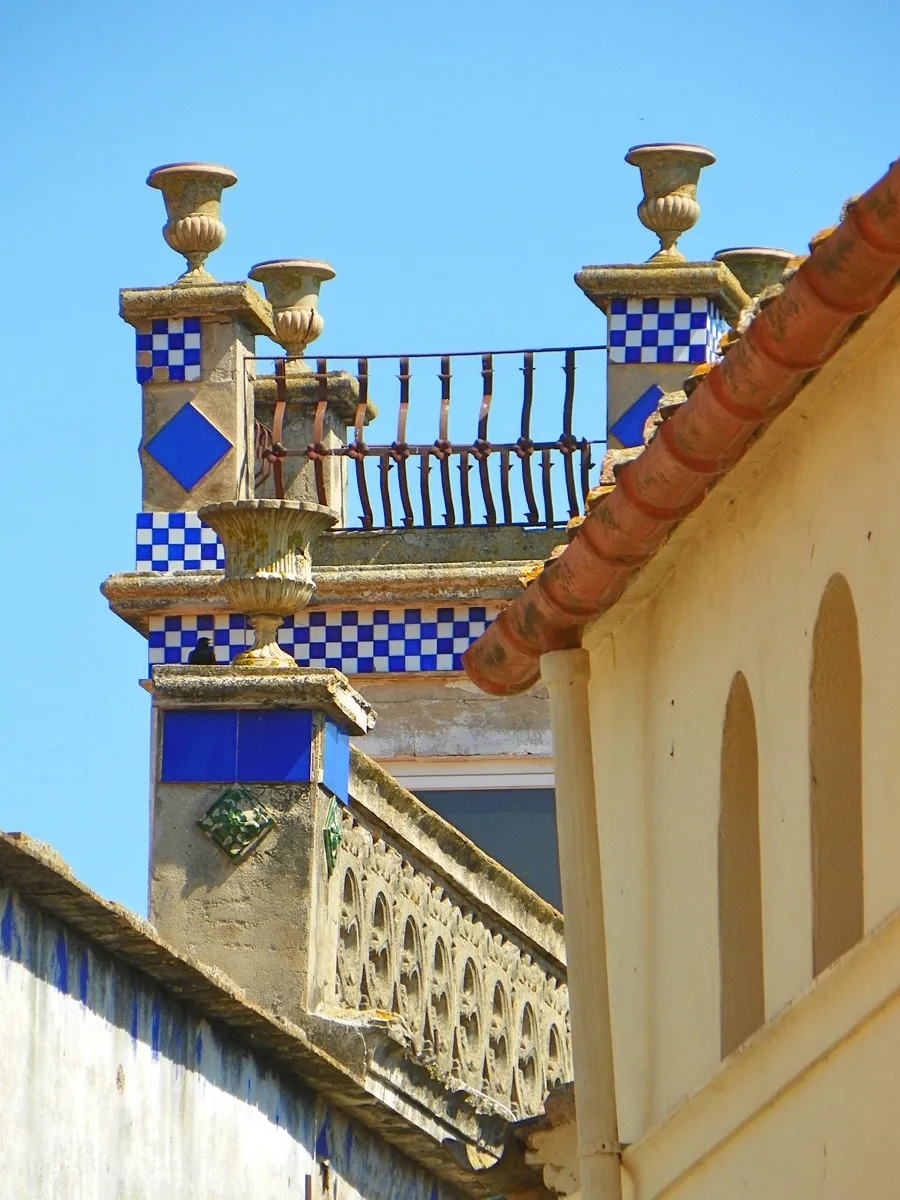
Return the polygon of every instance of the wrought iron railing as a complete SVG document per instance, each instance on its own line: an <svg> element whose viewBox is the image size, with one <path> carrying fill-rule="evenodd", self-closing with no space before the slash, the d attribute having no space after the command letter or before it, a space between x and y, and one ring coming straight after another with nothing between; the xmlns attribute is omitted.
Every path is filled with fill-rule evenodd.
<svg viewBox="0 0 900 1200"><path fill-rule="evenodd" d="M284 463L289 458L304 458L312 465L318 502L328 504L325 464L330 457L352 461L356 495L352 508L363 529L470 525L555 527L581 512L592 482L589 474L603 455L595 456L594 447L606 445L603 439L577 436L574 426L576 370L586 355L607 349L604 345L485 353L380 355L362 357L332 356L305 360L313 369L306 378L315 382L312 442L305 446L285 446L282 435L291 379L286 358L253 360L274 363L275 400L271 427L257 418L255 425L256 487L270 486L276 498L284 498ZM385 364L398 363L399 396L395 440L389 444L368 444L364 438L372 379L371 363ZM480 359L481 393L474 438L468 441L451 441L451 388L456 360ZM351 441L345 445L325 445L325 421L334 364L354 363L358 393ZM440 363L436 440L411 439L413 361L430 359ZM489 437L490 418L501 409L508 425L510 414L507 391L499 404L495 395L495 359L521 358L517 438L494 442ZM543 361L551 356L559 358L565 382L554 396L542 395L541 418L546 426L549 406L555 410L561 431L556 437L534 437L536 359ZM593 383L592 430L603 430L605 395L599 376ZM428 375L420 372L416 381L427 382ZM443 500L442 520L437 510Z"/></svg>

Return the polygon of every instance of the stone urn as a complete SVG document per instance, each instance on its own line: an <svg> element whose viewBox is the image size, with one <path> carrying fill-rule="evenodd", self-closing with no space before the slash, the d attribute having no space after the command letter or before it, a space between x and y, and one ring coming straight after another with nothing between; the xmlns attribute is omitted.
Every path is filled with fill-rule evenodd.
<svg viewBox="0 0 900 1200"><path fill-rule="evenodd" d="M276 260L259 263L250 269L249 278L262 284L273 310L276 339L289 356L303 356L308 344L319 337L324 328L324 319L318 310L319 293L322 282L335 278L335 271L330 264L314 260ZM305 369L305 364L298 363L288 364L294 369Z"/></svg>
<svg viewBox="0 0 900 1200"><path fill-rule="evenodd" d="M162 191L168 218L162 233L168 245L187 259L188 269L177 282L180 287L210 282L214 279L205 269L204 264L209 254L224 243L226 230L220 218L222 191L237 182L237 175L230 168L209 163L181 163L162 166L152 170L146 184Z"/></svg>
<svg viewBox="0 0 900 1200"><path fill-rule="evenodd" d="M754 298L766 289L780 282L784 271L796 256L792 252L780 249L757 247L738 247L720 250L713 256L715 260L723 262L736 278L749 297Z"/></svg>
<svg viewBox="0 0 900 1200"><path fill-rule="evenodd" d="M199 510L199 517L215 530L224 544L226 556L224 591L230 606L247 616L256 636L253 647L237 656L232 664L240 667L297 669L295 659L278 645L277 632L284 619L306 606L314 590L309 546L315 537L336 523L338 515L324 506L297 501L275 500L240 500L209 504Z"/></svg>
<svg viewBox="0 0 900 1200"><path fill-rule="evenodd" d="M668 262L682 262L686 259L676 246L679 236L696 224L701 210L696 198L700 170L716 161L715 156L703 147L685 144L648 144L630 148L624 160L640 169L644 197L637 211L641 223L659 237L661 248L649 261L664 265Z"/></svg>

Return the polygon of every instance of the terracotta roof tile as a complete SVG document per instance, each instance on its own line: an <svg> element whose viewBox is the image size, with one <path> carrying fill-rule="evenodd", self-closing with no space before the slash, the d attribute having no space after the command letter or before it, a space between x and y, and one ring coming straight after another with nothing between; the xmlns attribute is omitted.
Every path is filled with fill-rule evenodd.
<svg viewBox="0 0 900 1200"><path fill-rule="evenodd" d="M518 694L539 680L541 654L579 645L584 624L612 606L632 575L657 551L673 527L699 504L710 487L737 462L755 435L785 409L811 375L829 360L859 319L876 307L891 288L900 265L900 162L895 162L878 184L846 205L840 225L813 238L810 256L790 264L786 285L756 305L753 319L727 347L724 359L695 384L688 399L660 426L656 436L636 459L615 472L615 485L593 505L573 541L491 625L462 659L469 675L480 688L496 694Z"/></svg>

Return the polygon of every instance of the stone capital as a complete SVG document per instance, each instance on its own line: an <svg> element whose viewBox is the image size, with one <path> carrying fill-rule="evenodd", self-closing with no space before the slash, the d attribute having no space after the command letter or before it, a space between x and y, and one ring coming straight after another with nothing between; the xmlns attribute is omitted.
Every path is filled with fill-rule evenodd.
<svg viewBox="0 0 900 1200"><path fill-rule="evenodd" d="M271 305L246 281L233 282L212 282L188 286L171 285L153 288L121 289L120 294L120 317L135 328L156 319L194 317L216 322L235 322L241 324L251 333L275 338Z"/></svg>
<svg viewBox="0 0 900 1200"><path fill-rule="evenodd" d="M149 687L156 707L164 709L191 707L242 709L254 708L300 709L321 711L353 736L363 735L374 727L376 716L374 709L340 672L332 668L299 668L294 671L234 668L222 666L156 666Z"/></svg>
<svg viewBox="0 0 900 1200"><path fill-rule="evenodd" d="M731 271L721 261L672 263L651 262L635 264L587 265L575 275L575 282L592 302L608 315L611 302L615 299L669 298L704 297L712 301L727 320L733 324L750 300Z"/></svg>

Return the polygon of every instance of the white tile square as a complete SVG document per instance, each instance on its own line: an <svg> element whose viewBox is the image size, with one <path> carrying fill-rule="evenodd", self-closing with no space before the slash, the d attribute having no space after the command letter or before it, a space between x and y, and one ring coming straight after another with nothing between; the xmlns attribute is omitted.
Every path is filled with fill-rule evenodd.
<svg viewBox="0 0 900 1200"><path fill-rule="evenodd" d="M185 367L185 381L195 381L201 379L201 371L199 365L190 365Z"/></svg>

